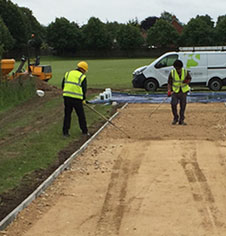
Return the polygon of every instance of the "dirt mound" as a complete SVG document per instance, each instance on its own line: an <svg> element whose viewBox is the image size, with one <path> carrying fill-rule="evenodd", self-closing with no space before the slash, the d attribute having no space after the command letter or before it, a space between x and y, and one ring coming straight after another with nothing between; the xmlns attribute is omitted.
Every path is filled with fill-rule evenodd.
<svg viewBox="0 0 226 236"><path fill-rule="evenodd" d="M54 86L50 84L46 81L40 80L42 79L36 78L34 77L35 82L36 86L36 88L44 91L60 91L60 89L55 86Z"/></svg>

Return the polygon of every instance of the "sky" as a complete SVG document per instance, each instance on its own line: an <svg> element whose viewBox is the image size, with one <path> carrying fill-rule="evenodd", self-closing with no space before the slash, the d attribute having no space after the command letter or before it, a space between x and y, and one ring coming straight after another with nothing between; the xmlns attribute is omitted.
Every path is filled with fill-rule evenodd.
<svg viewBox="0 0 226 236"><path fill-rule="evenodd" d="M94 17L99 18L103 23L116 21L119 23L126 23L137 18L139 22L150 16L156 16L158 17L165 11L175 15L179 20L181 22L185 24L192 18L194 18L198 15L209 15L215 23L217 20L218 16L226 14L226 5L225 0L152 0L79 0L81 1L75 0L10 0L14 3L21 7L26 7L32 10L33 14L40 23L46 26L52 22L54 22L56 18L64 17L68 19L69 21L74 22L81 26L87 23L90 17Z"/></svg>

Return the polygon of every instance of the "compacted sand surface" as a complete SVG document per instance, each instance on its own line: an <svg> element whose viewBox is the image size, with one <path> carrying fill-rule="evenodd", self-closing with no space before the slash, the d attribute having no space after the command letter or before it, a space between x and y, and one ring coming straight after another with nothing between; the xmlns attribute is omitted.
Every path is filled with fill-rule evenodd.
<svg viewBox="0 0 226 236"><path fill-rule="evenodd" d="M111 236L115 235L126 236L226 236L226 106L222 103L212 103L208 104L187 104L186 117L187 126L171 125L172 117L169 104L129 104L125 109L119 110L119 114L112 122L130 135L130 139L110 124L94 139L84 152L75 159L69 169L61 174L57 179L46 191L19 214L17 218L2 234L9 236ZM151 113L158 105L159 107L152 115Z"/></svg>

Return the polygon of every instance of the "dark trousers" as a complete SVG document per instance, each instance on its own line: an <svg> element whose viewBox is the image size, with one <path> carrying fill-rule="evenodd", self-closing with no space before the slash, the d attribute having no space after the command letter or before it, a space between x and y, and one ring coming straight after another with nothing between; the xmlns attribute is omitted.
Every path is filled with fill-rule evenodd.
<svg viewBox="0 0 226 236"><path fill-rule="evenodd" d="M179 93L173 93L172 96L171 103L171 107L175 122L176 121L184 121L185 117L184 115L186 107L187 99L187 93L183 93L181 90ZM180 108L179 117L178 115L177 108L177 104L180 103Z"/></svg>
<svg viewBox="0 0 226 236"><path fill-rule="evenodd" d="M64 99L64 117L63 130L63 134L68 134L70 128L71 122L71 115L74 107L76 114L77 114L80 128L82 131L82 133L86 134L88 131L87 127L85 114L84 111L83 104L81 99L77 99L65 96Z"/></svg>

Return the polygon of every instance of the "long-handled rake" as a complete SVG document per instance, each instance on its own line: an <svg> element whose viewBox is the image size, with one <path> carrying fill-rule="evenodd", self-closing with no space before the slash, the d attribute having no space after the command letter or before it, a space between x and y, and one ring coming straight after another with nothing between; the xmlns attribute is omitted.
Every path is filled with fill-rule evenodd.
<svg viewBox="0 0 226 236"><path fill-rule="evenodd" d="M151 117L153 113L157 111L159 108L169 97L167 95L167 97L163 99L159 105L149 114L149 117Z"/></svg>
<svg viewBox="0 0 226 236"><path fill-rule="evenodd" d="M115 127L116 128L121 132L127 136L128 138L132 138L120 128L113 123L106 117L100 113L92 107L87 104L85 104L86 106L87 107L94 112L100 116L105 120Z"/></svg>

